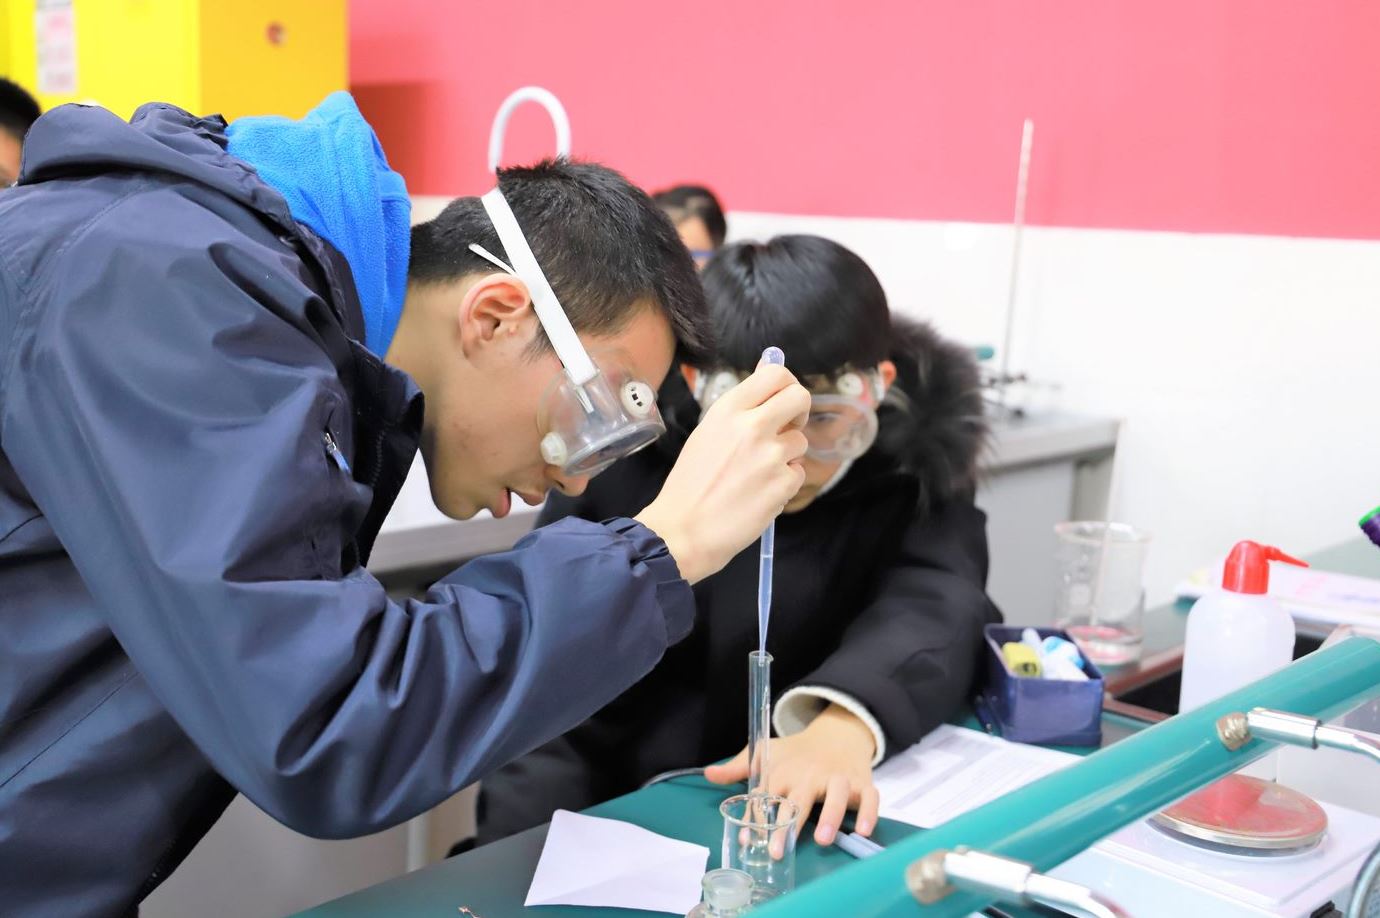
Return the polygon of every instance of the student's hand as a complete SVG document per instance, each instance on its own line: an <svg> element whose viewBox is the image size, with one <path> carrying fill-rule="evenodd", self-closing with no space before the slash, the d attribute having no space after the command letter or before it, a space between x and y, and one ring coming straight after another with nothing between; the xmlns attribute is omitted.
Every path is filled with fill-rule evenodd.
<svg viewBox="0 0 1380 918"><path fill-rule="evenodd" d="M784 367L762 365L752 375L713 403L689 438L656 499L635 518L664 540L683 577L692 583L714 573L755 540L796 493L805 479L801 463L807 444L801 429L809 415L810 395Z"/></svg>
<svg viewBox="0 0 1380 918"><path fill-rule="evenodd" d="M796 829L798 835L816 802L823 801L814 836L816 844L827 845L834 841L847 810L857 809L855 827L858 834L868 837L874 829L878 818L879 794L873 783L871 762L876 750L873 733L859 718L841 707L830 705L801 732L788 737L770 739L768 746L768 792L789 798L801 814ZM745 780L748 775L747 749L728 762L706 768L704 777L714 783L725 784Z"/></svg>

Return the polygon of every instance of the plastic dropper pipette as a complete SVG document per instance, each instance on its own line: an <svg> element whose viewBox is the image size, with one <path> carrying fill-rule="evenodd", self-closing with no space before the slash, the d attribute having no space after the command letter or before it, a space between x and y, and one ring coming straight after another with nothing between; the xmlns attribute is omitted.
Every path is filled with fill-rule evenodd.
<svg viewBox="0 0 1380 918"><path fill-rule="evenodd" d="M748 788L750 796L759 797L768 793L767 770L767 745L770 729L770 670L771 658L765 648L769 622L772 593L775 523L774 518L764 531L760 541L758 599L759 646L758 652L749 654L749 767ZM778 347L769 347L763 353L761 362L765 364L784 365L784 354ZM764 808L758 803L753 810L756 818L766 819Z"/></svg>
<svg viewBox="0 0 1380 918"><path fill-rule="evenodd" d="M764 654L769 621L772 595L772 584L775 528L776 524L774 517L763 533L760 543L758 597L759 652ZM785 360L783 352L779 347L769 347L763 352L761 360L762 364L784 365Z"/></svg>

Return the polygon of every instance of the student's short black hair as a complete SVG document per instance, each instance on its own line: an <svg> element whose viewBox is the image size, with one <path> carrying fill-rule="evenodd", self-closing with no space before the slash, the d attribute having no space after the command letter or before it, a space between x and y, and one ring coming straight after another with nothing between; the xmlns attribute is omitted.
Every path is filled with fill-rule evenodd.
<svg viewBox="0 0 1380 918"><path fill-rule="evenodd" d="M891 321L886 296L877 278L861 257L836 242L812 235L785 235L764 243L736 243L721 250L703 271L703 281L714 324L717 351L711 365L741 370L753 370L766 346L782 347L789 367L797 376L828 375L846 366L869 368L888 358L891 341Z"/></svg>
<svg viewBox="0 0 1380 918"><path fill-rule="evenodd" d="M701 358L711 347L712 329L696 267L669 220L648 196L616 171L598 164L555 158L530 166L499 170L498 183L537 260L577 332L614 335L630 321L639 305L653 304L668 317L683 361ZM450 283L472 274L491 272L496 268L467 248L474 242L505 261L509 260L478 196L453 200L435 219L412 228L409 282L416 284ZM544 333L538 340L540 348L550 348Z"/></svg>
<svg viewBox="0 0 1380 918"><path fill-rule="evenodd" d="M726 219L721 203L711 190L704 186L683 184L655 193L653 199L677 225L687 219L698 218L704 223L715 250L724 244L727 232Z"/></svg>
<svg viewBox="0 0 1380 918"><path fill-rule="evenodd" d="M0 77L0 128L22 142L29 128L40 116L41 110L36 100L22 87L8 79Z"/></svg>
<svg viewBox="0 0 1380 918"><path fill-rule="evenodd" d="M753 370L766 346L782 347L788 368L799 377L829 376L846 367L864 370L890 359L897 369L896 380L878 409L879 432L875 444L858 466L917 475L920 501L923 505L970 492L978 479L977 461L987 437L979 372L971 350L941 338L929 325L891 316L881 283L861 258L840 244L814 235L780 236L766 243L733 244L719 252L702 273L717 338L718 354L697 367ZM688 430L698 415L698 405L682 402L666 414L677 430Z"/></svg>

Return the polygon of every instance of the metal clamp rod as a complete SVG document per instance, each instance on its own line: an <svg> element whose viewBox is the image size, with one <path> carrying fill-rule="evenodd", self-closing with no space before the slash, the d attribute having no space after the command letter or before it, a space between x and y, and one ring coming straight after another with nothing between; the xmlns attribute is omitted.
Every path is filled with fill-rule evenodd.
<svg viewBox="0 0 1380 918"><path fill-rule="evenodd" d="M1319 719L1267 708L1255 708L1245 714L1237 713L1226 715L1218 721L1218 733L1226 747L1235 751L1253 738L1308 748L1325 747L1360 753L1380 762L1380 737L1366 732L1328 725Z"/></svg>
<svg viewBox="0 0 1380 918"><path fill-rule="evenodd" d="M917 900L924 904L930 904L957 890L971 891L1010 905L1045 905L1099 918L1128 918L1127 913L1114 903L1100 897L1085 887L1038 873L1027 863L962 847L951 851L936 851L913 863L907 871L907 882Z"/></svg>
<svg viewBox="0 0 1380 918"><path fill-rule="evenodd" d="M1325 724L1319 727L1315 735L1315 740L1318 746L1347 750L1368 756L1380 764L1380 737L1363 731L1338 727Z"/></svg>

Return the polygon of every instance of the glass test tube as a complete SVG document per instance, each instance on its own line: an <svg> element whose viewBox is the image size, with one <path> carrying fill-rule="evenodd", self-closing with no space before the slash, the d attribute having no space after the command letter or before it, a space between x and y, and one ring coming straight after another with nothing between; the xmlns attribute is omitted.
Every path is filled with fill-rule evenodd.
<svg viewBox="0 0 1380 918"><path fill-rule="evenodd" d="M768 794L768 743L771 725L771 700L770 671L772 655L761 651L751 651L749 655L749 736L748 746L749 762L748 792L750 796Z"/></svg>

